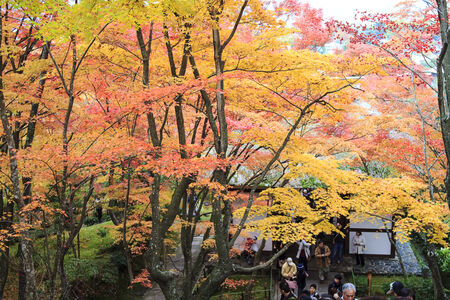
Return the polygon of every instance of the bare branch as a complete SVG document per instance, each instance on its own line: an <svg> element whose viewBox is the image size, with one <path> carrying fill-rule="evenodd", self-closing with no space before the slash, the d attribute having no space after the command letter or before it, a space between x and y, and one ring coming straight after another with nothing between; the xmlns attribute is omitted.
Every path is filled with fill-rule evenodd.
<svg viewBox="0 0 450 300"><path fill-rule="evenodd" d="M224 42L221 46L221 51L223 51L223 50L232 39L236 31L241 19L245 9L248 3L248 0L245 0L242 6L237 19L232 30L232 31L229 36Z"/></svg>
<svg viewBox="0 0 450 300"><path fill-rule="evenodd" d="M268 267L273 264L273 262L286 252L288 248L292 245L292 243L288 243L278 252L273 256L266 262L262 264L252 267L241 267L243 266L233 264L233 268L235 271L242 272L246 272L248 273L256 271L261 270Z"/></svg>

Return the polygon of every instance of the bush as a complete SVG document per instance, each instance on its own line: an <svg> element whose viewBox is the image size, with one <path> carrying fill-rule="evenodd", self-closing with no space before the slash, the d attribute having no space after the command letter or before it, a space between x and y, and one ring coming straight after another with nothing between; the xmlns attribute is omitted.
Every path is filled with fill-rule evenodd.
<svg viewBox="0 0 450 300"><path fill-rule="evenodd" d="M65 268L69 281L83 281L88 278L92 278L98 276L99 272L97 264L93 264L91 260L86 259L70 258L65 262Z"/></svg>
<svg viewBox="0 0 450 300"><path fill-rule="evenodd" d="M402 276L373 276L371 291L371 295L376 295L385 296L390 287L389 286L391 282L395 281L399 281L403 283L406 287L412 289L415 293L416 299L427 300L433 300L434 293L433 288L433 284L431 279L418 276L411 276L407 277L406 283ZM368 280L366 275L356 275L354 278L354 282L359 296L368 295Z"/></svg>
<svg viewBox="0 0 450 300"><path fill-rule="evenodd" d="M98 223L98 218L96 217L86 217L84 221L84 225L89 226L90 226L94 225Z"/></svg>
<svg viewBox="0 0 450 300"><path fill-rule="evenodd" d="M407 278L406 284L405 286L412 289L415 293L415 297L416 299L427 300L433 300L434 298L434 291L432 279L415 276L412 276Z"/></svg>
<svg viewBox="0 0 450 300"><path fill-rule="evenodd" d="M99 227L101 228L98 228L97 232L96 232L98 236L102 238L106 237L108 233L108 229L103 227Z"/></svg>
<svg viewBox="0 0 450 300"><path fill-rule="evenodd" d="M123 253L123 250L119 249L114 250L116 251L111 252L110 257L110 262L118 268L120 269L124 269L127 267L127 263L125 257Z"/></svg>
<svg viewBox="0 0 450 300"><path fill-rule="evenodd" d="M354 278L354 284L356 288L357 294L361 296L368 295L368 281L367 276L361 275L356 275Z"/></svg>
<svg viewBox="0 0 450 300"><path fill-rule="evenodd" d="M250 294L250 299L268 299L271 282L270 277L266 276L258 276L254 278L250 275L233 275L228 278L221 286L220 290L216 294L210 298L211 300L222 299L228 299L232 300L236 299L243 299L246 295ZM250 286L252 286L252 290L248 291Z"/></svg>
<svg viewBox="0 0 450 300"><path fill-rule="evenodd" d="M72 288L73 293L82 298L89 296L90 298L94 297L116 294L116 287L119 280L119 275L117 267L110 263L103 260L81 259L75 258L71 258L66 261L65 266L67 276Z"/></svg>
<svg viewBox="0 0 450 300"><path fill-rule="evenodd" d="M438 253L439 261L441 270L444 272L450 273L450 248L443 248L438 251Z"/></svg>

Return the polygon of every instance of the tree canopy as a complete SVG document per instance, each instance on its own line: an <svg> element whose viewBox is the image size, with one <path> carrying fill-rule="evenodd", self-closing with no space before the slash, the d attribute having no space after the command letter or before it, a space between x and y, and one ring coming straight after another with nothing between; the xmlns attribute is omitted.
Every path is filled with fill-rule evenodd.
<svg viewBox="0 0 450 300"><path fill-rule="evenodd" d="M167 299L209 299L230 276L238 272L252 272L268 267L296 240L315 241L317 234L335 230L330 218L343 216L355 221L380 219L393 224L397 239L405 242L418 234L435 249L448 246L448 188L444 182L448 169L438 89L426 67L414 61L414 54L423 54L425 62L444 45L437 42L440 26L433 8L422 14L412 9L408 1L395 15L362 15L363 26L324 21L321 10L295 0L270 2L256 0L178 1L33 1L0 1L0 116L2 120L0 154L0 263L4 280L0 280L0 300L5 290L11 248L17 244L23 274L19 281L19 299L70 298L76 291L67 273L67 257L80 258L80 233L87 218L98 206L107 209L115 241L124 257L129 285L158 283ZM283 250L258 266L244 267L234 262L236 239L255 229L262 237L285 243ZM181 247L184 270L173 270L166 253ZM313 204L298 190L307 179L314 183ZM345 41L345 46L332 52L326 49L329 42ZM195 236L202 239L201 251L194 256L192 246ZM231 184L237 184L250 189L247 197ZM203 271L212 260L212 268L206 276ZM143 262L138 272L135 261Z"/></svg>

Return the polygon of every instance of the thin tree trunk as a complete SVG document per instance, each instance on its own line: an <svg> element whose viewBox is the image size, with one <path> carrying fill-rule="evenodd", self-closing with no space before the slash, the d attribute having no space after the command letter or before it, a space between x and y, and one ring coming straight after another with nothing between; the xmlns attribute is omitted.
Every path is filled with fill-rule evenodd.
<svg viewBox="0 0 450 300"><path fill-rule="evenodd" d="M393 234L386 225L384 225L385 229L385 231L391 244L394 248L396 254L398 258L401 268L403 276L406 282L407 276L407 275L405 267L403 261L403 259L398 249L395 241L393 237Z"/></svg>
<svg viewBox="0 0 450 300"><path fill-rule="evenodd" d="M427 262L430 269L433 280L434 292L434 299L437 300L443 300L448 299L448 298L445 292L445 288L443 284L440 270L439 265L436 254L432 252L430 252L431 255L426 254L424 257Z"/></svg>
<svg viewBox="0 0 450 300"><path fill-rule="evenodd" d="M24 260L22 252L22 246L20 241L18 249L17 256L19 260L18 277L18 300L26 300L26 293L27 285L26 274L24 268Z"/></svg>
<svg viewBox="0 0 450 300"><path fill-rule="evenodd" d="M114 225L118 226L120 223L120 221L116 216L113 210L111 209L110 208L114 206L117 206L116 200L111 199L108 204L108 207L107 212L111 219ZM112 161L111 164L109 173L108 184L109 187L113 185L114 183L114 164Z"/></svg>
<svg viewBox="0 0 450 300"><path fill-rule="evenodd" d="M9 271L9 241L5 241L5 248L2 252L0 249L0 300L3 300L3 297ZM5 229L10 228L11 225L13 209L14 209L13 205L5 205L4 198L4 190L0 188L0 219L4 223L0 223L0 229Z"/></svg>
<svg viewBox="0 0 450 300"><path fill-rule="evenodd" d="M15 151L16 147L8 117L3 90L4 89L3 78L3 68L0 72L0 116L8 147L9 162L12 185L13 196L14 200L17 204L19 210L23 209L25 205L23 200L20 182L20 177L18 169L18 164ZM27 292L27 299L36 300L37 296L34 265L32 249L32 244L30 240L29 231L25 230L21 235L20 240L21 240L20 247L23 255L24 271L26 272ZM18 214L20 223L27 224L28 220L28 214ZM0 48L1 46L1 40L3 39L2 30L2 18L0 18ZM0 54L0 66L3 66L3 56Z"/></svg>
<svg viewBox="0 0 450 300"><path fill-rule="evenodd" d="M447 1L443 0L436 0L438 14L440 26L440 31L442 46L441 52L437 61L437 74L438 96L438 100L442 135L447 162L447 168L446 177L444 181L447 193L446 197L448 205L450 209L450 170L449 166L450 160L450 108L449 104L450 98L450 55L448 54L449 38L448 14Z"/></svg>
<svg viewBox="0 0 450 300"><path fill-rule="evenodd" d="M127 229L127 217L129 201L131 178L131 173L130 168L131 158L128 159L127 172L128 173L127 180L127 190L126 194L125 205L123 213L122 241L123 247L123 248L127 264L127 267L129 279L130 284L131 284L134 278L131 259L131 255L126 235Z"/></svg>
<svg viewBox="0 0 450 300"><path fill-rule="evenodd" d="M414 235L412 240L422 256L425 260L430 270L433 282L434 292L434 300L444 300L448 299L448 298L445 292L445 288L443 283L435 246L431 244L421 236L418 234Z"/></svg>
<svg viewBox="0 0 450 300"><path fill-rule="evenodd" d="M251 283L248 285L245 297L243 298L247 300L253 299L252 298L253 288L254 288L256 280L256 277L258 273L258 271L254 271L253 273L252 271ZM260 247L258 250L255 254L253 266L258 266L261 260L262 253L266 243L266 239L263 239L261 243Z"/></svg>
<svg viewBox="0 0 450 300"><path fill-rule="evenodd" d="M9 248L8 245L4 251L0 251L0 300L3 300L4 291L6 284L8 276L9 268Z"/></svg>

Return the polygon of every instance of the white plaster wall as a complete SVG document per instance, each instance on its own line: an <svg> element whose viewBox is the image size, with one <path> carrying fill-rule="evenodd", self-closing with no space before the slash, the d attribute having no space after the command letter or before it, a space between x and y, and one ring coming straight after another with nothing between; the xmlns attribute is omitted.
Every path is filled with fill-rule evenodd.
<svg viewBox="0 0 450 300"><path fill-rule="evenodd" d="M388 238L387 234L383 232L362 232L363 237L364 236L366 244L366 248L364 254L381 255L391 255L391 245ZM349 241L350 245L349 246L350 254L355 254L355 248L352 242L353 237L355 236L355 232L350 232L349 237Z"/></svg>

